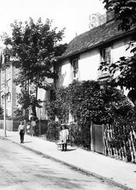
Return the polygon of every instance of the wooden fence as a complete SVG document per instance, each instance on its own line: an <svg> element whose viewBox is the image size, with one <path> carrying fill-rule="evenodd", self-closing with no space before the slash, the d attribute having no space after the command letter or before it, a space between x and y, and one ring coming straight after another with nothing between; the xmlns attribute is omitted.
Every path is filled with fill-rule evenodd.
<svg viewBox="0 0 136 190"><path fill-rule="evenodd" d="M126 161L130 161L131 162L136 163L136 135L135 126L131 125L133 126L127 125L123 126L123 125L118 127L122 129L120 130L117 130L117 126L113 125L105 125L104 128L103 140L104 144L104 154L108 156L109 156Z"/></svg>

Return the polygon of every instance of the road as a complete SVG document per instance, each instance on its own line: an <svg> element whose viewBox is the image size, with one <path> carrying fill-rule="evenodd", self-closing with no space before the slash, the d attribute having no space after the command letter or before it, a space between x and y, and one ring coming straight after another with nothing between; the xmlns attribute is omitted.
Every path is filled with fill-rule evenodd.
<svg viewBox="0 0 136 190"><path fill-rule="evenodd" d="M72 169L57 162L53 161L35 153L25 149L21 146L13 143L7 140L0 139L0 190L120 190L122 189L112 184L105 182L92 176L88 176L78 171L72 170Z"/></svg>

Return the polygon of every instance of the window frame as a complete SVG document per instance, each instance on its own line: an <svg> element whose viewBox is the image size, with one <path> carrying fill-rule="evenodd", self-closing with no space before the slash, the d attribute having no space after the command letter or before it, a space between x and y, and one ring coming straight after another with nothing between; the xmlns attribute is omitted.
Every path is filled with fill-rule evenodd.
<svg viewBox="0 0 136 190"><path fill-rule="evenodd" d="M73 59L72 57L70 61L72 66L73 72L73 78L76 79L78 78L79 66L79 62L78 64L79 60L79 57L73 57Z"/></svg>
<svg viewBox="0 0 136 190"><path fill-rule="evenodd" d="M105 79L110 77L111 76L109 72L108 66L110 65L112 61L111 50L111 46L107 46L105 47L104 45L104 47L100 49L100 61L101 63L104 62L107 64L107 70L103 71L102 70L99 74L99 79L104 79L105 77Z"/></svg>

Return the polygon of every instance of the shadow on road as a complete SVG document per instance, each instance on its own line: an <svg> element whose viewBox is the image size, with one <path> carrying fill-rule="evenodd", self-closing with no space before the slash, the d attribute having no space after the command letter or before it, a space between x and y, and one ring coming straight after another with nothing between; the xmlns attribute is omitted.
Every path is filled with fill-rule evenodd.
<svg viewBox="0 0 136 190"><path fill-rule="evenodd" d="M77 149L75 148L73 149L67 149L67 151L73 151Z"/></svg>
<svg viewBox="0 0 136 190"><path fill-rule="evenodd" d="M33 141L24 141L24 145L26 143L31 143Z"/></svg>

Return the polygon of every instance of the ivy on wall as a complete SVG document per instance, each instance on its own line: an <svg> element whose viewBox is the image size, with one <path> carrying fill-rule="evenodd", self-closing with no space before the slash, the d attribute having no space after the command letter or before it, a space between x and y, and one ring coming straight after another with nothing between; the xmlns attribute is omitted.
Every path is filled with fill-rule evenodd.
<svg viewBox="0 0 136 190"><path fill-rule="evenodd" d="M54 96L53 100L48 101L46 105L47 110L50 121L53 121L57 117L60 123L66 122L67 123L69 119L69 111L73 117L75 122L78 127L78 135L75 137L78 138L78 143L88 148L90 147L90 125L91 121L98 124L112 124L118 118L126 120L132 116L134 112L133 108L131 104L125 96L119 90L108 85L101 86L98 81L85 81L81 82L75 81L66 88L56 89L54 92ZM76 138L74 142L77 142ZM77 133L77 130L74 132Z"/></svg>

